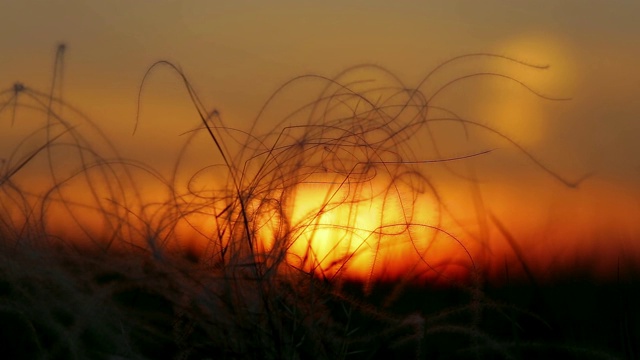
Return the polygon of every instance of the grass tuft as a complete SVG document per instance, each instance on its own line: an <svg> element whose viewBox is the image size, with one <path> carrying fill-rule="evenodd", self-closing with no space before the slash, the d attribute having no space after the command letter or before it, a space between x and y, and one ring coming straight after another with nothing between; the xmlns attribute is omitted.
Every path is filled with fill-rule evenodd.
<svg viewBox="0 0 640 360"><path fill-rule="evenodd" d="M542 99L555 100L504 74L490 71L462 74L441 84L431 84L432 75L457 62L486 58L540 72L546 68L499 55L480 53L460 56L440 64L413 88L379 65L354 65L333 77L311 74L293 78L277 88L246 129L226 124L219 110L205 106L185 72L169 61L159 61L148 67L140 86L133 133L145 119L145 84L162 67L179 76L197 116L169 176L124 155L91 118L63 99L65 44L57 47L50 90L44 93L19 82L0 93L0 119L9 118L11 129L25 127L24 139L3 158L0 176L0 338L4 357L40 359L256 359L486 358L526 359L533 349L536 354L562 354L579 358L608 358L608 354L573 346L529 340L524 322L549 330L550 326L534 312L492 299L486 292L482 263L475 261L475 245L445 226L455 219L437 180L438 175L475 178L459 170L496 150L471 138L486 133L508 143L542 170L569 187L581 183L562 177L505 135L477 121L460 116L437 102L456 86L485 77L515 82ZM183 164L194 150L198 157L209 159L207 165L187 173ZM442 142L440 136L453 125L456 141ZM208 139L207 148L196 147L202 135ZM158 190L151 196L144 190L152 184ZM508 234L498 219L492 218L503 233ZM304 93L297 87L314 89Z"/></svg>

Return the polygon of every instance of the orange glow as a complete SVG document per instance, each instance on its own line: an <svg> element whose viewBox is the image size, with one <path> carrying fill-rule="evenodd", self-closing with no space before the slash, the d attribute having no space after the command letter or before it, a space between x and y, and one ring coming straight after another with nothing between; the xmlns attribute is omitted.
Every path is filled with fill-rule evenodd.
<svg viewBox="0 0 640 360"><path fill-rule="evenodd" d="M292 223L298 225L289 251L288 262L295 266L332 276L339 272L346 272L365 279L374 268L373 256L382 239L380 226L386 218L396 215L391 213L385 214L381 210L383 199L372 199L361 202L341 201L344 196L344 190L335 189L335 185L301 185L295 194L292 206Z"/></svg>
<svg viewBox="0 0 640 360"><path fill-rule="evenodd" d="M286 261L289 265L331 279L338 277L366 281L398 278L404 276L419 278L449 277L458 275L460 269L455 266L450 267L457 259L461 259L465 273L471 266L470 258L463 259L467 251L458 240L441 227L440 210L434 196L424 193L419 194L405 186L378 180L350 186L333 178L326 177L299 184L293 192L284 212L288 218L290 229L288 236ZM273 223L262 228L259 236L267 252L273 249L278 226ZM277 222L282 220L270 218Z"/></svg>
<svg viewBox="0 0 640 360"><path fill-rule="evenodd" d="M489 220L490 233L481 235L474 224L471 202L449 197L448 216L432 194L414 192L405 186L378 180L353 186L337 181L338 177L318 176L296 186L282 209L282 217L268 216L253 224L257 259L275 254L279 247L284 247L287 265L330 279L351 279L368 283L387 280L408 279L446 282L468 276L470 271L481 270L490 281L504 281L507 269L511 279L523 278L522 260L541 282L581 269L602 278L615 276L618 262L631 263L639 256L637 217L640 212L639 194L631 189L617 189L606 183L590 182L580 191L527 192L527 197L516 195L515 190L502 187L483 189L491 201L488 210L498 218L521 252L521 260L500 230ZM190 251L200 259L220 260L223 247L231 247L229 254L243 245L244 238L231 238L229 227L241 228L222 215L223 205L213 203L197 211L186 211L180 215L173 206L161 199L168 196L161 191L148 189L141 203L147 204L146 213L129 200L131 213L109 201L104 201L102 210L95 206L95 200L82 191L72 197L66 196L68 208L55 199L46 207L44 226L51 239L73 240L78 245L95 245L116 234L112 247L153 250L153 246L173 252ZM24 221L24 214L13 213L10 220L18 230ZM554 200L551 210L531 205L534 200L544 204L546 196ZM455 191L464 198L463 187L459 184L442 192ZM153 198L158 204L156 210L150 207ZM39 215L32 215L39 222Z"/></svg>

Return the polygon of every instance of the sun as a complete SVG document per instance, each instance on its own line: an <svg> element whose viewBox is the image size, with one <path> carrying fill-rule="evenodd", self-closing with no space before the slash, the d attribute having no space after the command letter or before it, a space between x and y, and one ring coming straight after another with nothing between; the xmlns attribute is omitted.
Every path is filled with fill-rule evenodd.
<svg viewBox="0 0 640 360"><path fill-rule="evenodd" d="M381 240L380 224L384 221L380 201L366 198L358 200L350 199L345 190L336 188L334 184L303 184L297 189L291 209L291 219L295 229L287 261L295 266L299 266L308 271L314 271L330 277L342 272L364 276L372 270L372 255Z"/></svg>
<svg viewBox="0 0 640 360"><path fill-rule="evenodd" d="M286 218L288 231L281 231L283 220L278 217L270 217L271 223L261 226L259 236L266 251L273 251L281 237L287 237L285 255L287 265L327 279L345 278L364 282L393 279L412 273L417 277L427 273L444 272L445 265L457 258L462 249L458 240L441 228L438 204L433 195L417 192L407 186L380 180L348 185L343 181L337 181L337 177L326 177L298 184L288 199L283 214Z"/></svg>

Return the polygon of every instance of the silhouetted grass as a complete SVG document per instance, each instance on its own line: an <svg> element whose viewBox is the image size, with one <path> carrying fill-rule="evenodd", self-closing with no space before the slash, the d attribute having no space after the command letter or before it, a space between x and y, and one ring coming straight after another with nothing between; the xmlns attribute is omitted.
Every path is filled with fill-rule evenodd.
<svg viewBox="0 0 640 360"><path fill-rule="evenodd" d="M468 80L487 76L517 83L537 97L552 99L501 73L480 72L461 75L427 93L423 88L435 73L452 63L484 58L538 70L545 68L494 54L469 54L446 61L411 88L380 65L361 65L348 68L333 78L310 74L291 79L275 91L246 130L226 124L218 111L205 106L183 71L170 62L160 61L149 67L141 84L134 130L144 118L144 88L147 78L166 66L183 81L185 91L199 116L168 178L146 165L124 156L91 119L62 99L64 44L57 49L51 89L43 93L19 82L0 94L0 114L18 128L26 121L42 121L5 159L0 170L0 333L4 358L65 359L144 359L269 358L273 359L422 358L614 358L606 352L593 351L577 336L564 343L552 333L567 326L545 318L555 314L515 299L511 302L501 300L521 293L517 286L503 294L487 285L481 264L476 263L467 243L445 227L443 219L452 216L433 176L425 167L436 166L455 176L470 177L452 166L488 154L494 149L466 147L458 151L439 141L438 124L453 123L464 141L477 132L489 133L505 141L567 187L580 183L562 178L515 142L486 125L457 115L436 101L449 89ZM212 161L181 182L183 157L201 134L208 136L211 146L204 152ZM401 273L393 273L383 253L402 244L412 251ZM327 229L343 235L328 257L315 248L314 236ZM301 186L311 185L321 201L298 212ZM370 230L356 223L367 207L382 204L374 215L379 224ZM423 194L431 200L435 216L427 223L417 216ZM635 354L634 333L627 328L621 334L627 356ZM299 83L317 86L312 98L291 97ZM342 207L348 223L333 224L322 217ZM350 274L358 258L366 259L362 279ZM442 260L437 251L442 244L453 248L454 257ZM151 200L143 191L151 182L160 190ZM185 242L184 227L199 245L192 248ZM518 258L533 284L541 291L523 258ZM517 240L507 237L518 256ZM508 235L497 218L493 222ZM205 218L209 227L197 224Z"/></svg>

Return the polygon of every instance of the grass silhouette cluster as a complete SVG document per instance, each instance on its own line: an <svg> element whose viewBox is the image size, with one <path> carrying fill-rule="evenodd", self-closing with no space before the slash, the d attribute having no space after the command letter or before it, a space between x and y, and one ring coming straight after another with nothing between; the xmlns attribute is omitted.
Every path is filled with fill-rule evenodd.
<svg viewBox="0 0 640 360"><path fill-rule="evenodd" d="M12 358L55 359L142 359L153 358L198 359L214 358L317 359L383 358L391 354L412 358L527 358L524 354L560 353L567 356L605 358L609 355L523 338L518 319L524 318L542 328L546 322L525 310L492 300L482 291L482 270L464 243L442 225L448 207L424 167L436 164L455 174L450 164L488 155L492 148L452 151L442 145L433 127L449 122L467 136L477 130L502 138L566 186L577 186L548 169L531 154L496 130L436 104L447 90L471 78L490 77L516 82L535 96L545 97L517 80L501 73L465 73L427 92L431 77L452 63L480 59L510 63L537 71L545 68L494 54L469 54L446 61L414 86L407 86L391 72L375 64L350 67L334 77L307 74L290 80L273 93L247 130L227 125L218 111L204 105L185 74L173 63L160 61L149 68L141 84L135 128L144 118L146 80L164 66L183 80L184 88L198 114L197 125L189 132L171 177L125 156L92 119L63 99L64 45L57 48L52 85L45 93L18 82L0 94L0 119L16 128L28 121L41 121L3 158L0 176L0 333L4 354ZM180 164L196 136L209 137L211 163L180 182ZM289 101L299 83L317 88L310 100ZM187 228L203 245L194 250L181 243L180 229ZM418 281L448 286L445 301L428 288L416 291ZM148 181L160 185L162 196L150 200L143 192ZM401 246L412 255L403 259L384 258L388 249ZM428 223L417 215L423 205L421 196L427 196L432 216ZM306 185L318 196L302 206L300 198ZM443 260L438 251L444 245L459 257ZM401 273L390 273L391 261L404 261ZM356 222L366 215L373 218L374 227L366 227ZM337 238L329 245L321 245L327 230ZM326 221L337 210L344 222ZM197 219L206 218L210 227L197 226ZM451 269L462 269L466 282ZM415 148L416 138L425 148ZM353 276L357 264L359 278Z"/></svg>

